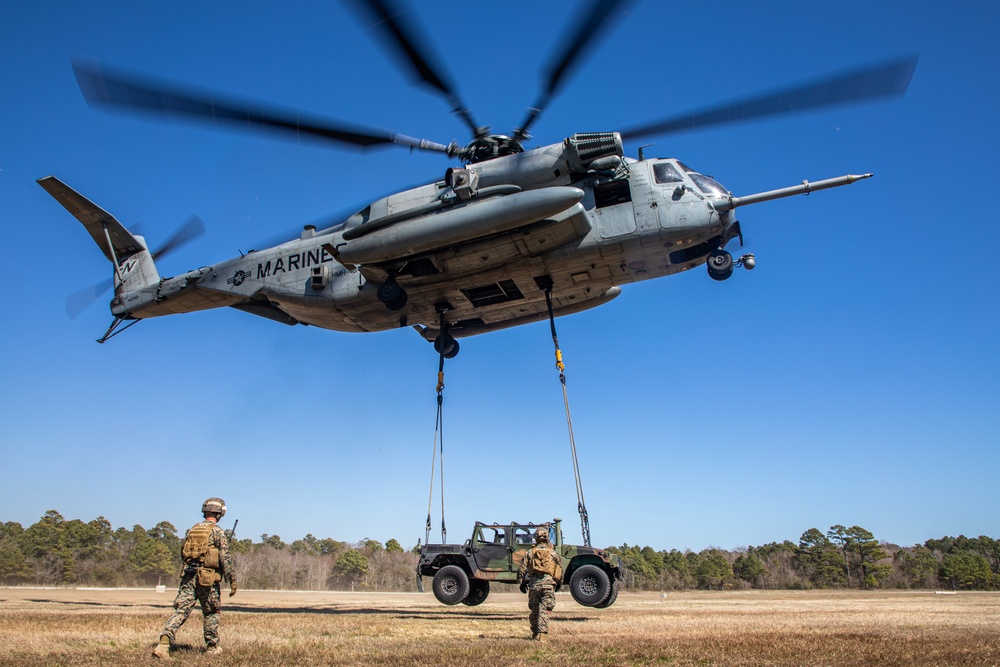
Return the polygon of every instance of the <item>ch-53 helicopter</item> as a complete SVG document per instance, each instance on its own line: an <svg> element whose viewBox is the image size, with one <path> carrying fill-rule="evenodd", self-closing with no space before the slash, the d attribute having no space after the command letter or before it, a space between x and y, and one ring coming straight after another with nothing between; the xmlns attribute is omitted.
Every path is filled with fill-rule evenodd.
<svg viewBox="0 0 1000 667"><path fill-rule="evenodd" d="M160 277L145 239L51 175L38 183L81 221L114 267L113 322L99 343L141 319L227 306L290 325L305 324L345 332L373 332L411 325L448 359L458 353L457 339L597 307L618 296L624 284L675 274L705 264L711 279L727 280L737 266L752 270L755 260L749 252L736 259L724 248L735 239L744 242L736 207L853 183L873 174L849 175L736 197L718 182L674 159L627 158L622 138L629 140L846 103L901 96L907 89L917 61L911 56L614 132L577 133L557 143L525 151L530 129L585 51L622 10L623 0L596 0L566 37L547 70L542 92L519 127L509 135L494 134L477 123L421 37L388 0L353 0L353 8L376 22L376 30L415 78L444 97L474 136L469 145L445 144L327 121L304 121L297 114L165 84L78 60L73 65L84 97L93 105L220 122L363 147L391 144L441 153L462 163L447 169L441 180L384 197L327 229L306 226L297 239L169 278ZM169 250L198 231L194 222L166 244Z"/></svg>

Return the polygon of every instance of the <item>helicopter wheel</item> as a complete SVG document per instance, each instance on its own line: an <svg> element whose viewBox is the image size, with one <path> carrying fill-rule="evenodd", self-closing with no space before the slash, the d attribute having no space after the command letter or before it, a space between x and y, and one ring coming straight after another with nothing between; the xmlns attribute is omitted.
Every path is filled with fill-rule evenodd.
<svg viewBox="0 0 1000 667"><path fill-rule="evenodd" d="M458 342L449 334L438 335L434 342L435 351L442 355L447 359L451 359L458 355L460 347Z"/></svg>
<svg viewBox="0 0 1000 667"><path fill-rule="evenodd" d="M732 255L728 252L722 249L718 249L713 251L708 255L707 262L708 273L711 278L718 281L722 281L728 279L732 274L734 265Z"/></svg>
<svg viewBox="0 0 1000 667"><path fill-rule="evenodd" d="M389 280L379 286L377 293L377 297L389 310L396 311L401 309L406 305L408 298L406 291L394 280Z"/></svg>

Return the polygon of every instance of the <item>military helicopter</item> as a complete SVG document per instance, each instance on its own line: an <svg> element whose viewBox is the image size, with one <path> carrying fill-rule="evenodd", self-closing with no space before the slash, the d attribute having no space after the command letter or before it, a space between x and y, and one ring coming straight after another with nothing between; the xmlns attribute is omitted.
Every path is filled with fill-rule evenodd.
<svg viewBox="0 0 1000 667"><path fill-rule="evenodd" d="M735 258L726 248L735 238L744 245L737 207L854 183L873 174L848 175L740 196L676 159L626 158L622 141L905 94L917 63L911 56L618 131L576 133L559 142L526 150L530 127L546 108L582 55L622 12L625 0L595 0L567 36L547 69L541 94L511 135L495 134L477 123L423 39L388 0L352 0L352 8L375 23L378 33L417 80L444 97L473 135L468 145L447 144L333 122L303 120L298 114L163 83L80 60L73 64L82 93L91 105L250 127L357 147L392 145L440 153L460 163L447 168L440 180L384 197L327 229L308 226L293 240L169 278L160 277L145 239L52 175L39 180L40 185L80 221L113 265L112 324L98 342L103 342L141 319L227 306L290 325L305 324L343 332L371 332L411 326L448 359L459 352L457 339L594 308L618 297L624 284L681 273L704 264L712 280L727 280L736 268L753 269L756 260L750 252ZM172 248L195 233L190 227L166 244Z"/></svg>

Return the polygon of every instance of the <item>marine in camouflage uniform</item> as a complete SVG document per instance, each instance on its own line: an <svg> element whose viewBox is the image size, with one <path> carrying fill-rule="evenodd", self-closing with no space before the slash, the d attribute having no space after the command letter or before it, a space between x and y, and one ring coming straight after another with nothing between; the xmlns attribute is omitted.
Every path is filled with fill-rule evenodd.
<svg viewBox="0 0 1000 667"><path fill-rule="evenodd" d="M220 581L228 578L230 585L230 598L237 592L237 583L227 536L217 522L226 512L225 502L218 498L208 498L202 506L204 520L187 531L182 549L185 560L179 590L174 602L174 612L168 620L153 655L158 658L169 659L169 648L174 642L176 633L188 618L196 602L200 603L203 619L203 630L208 652L218 652L221 605Z"/></svg>
<svg viewBox="0 0 1000 667"><path fill-rule="evenodd" d="M534 534L536 545L526 553L519 566L518 579L521 591L528 593L529 619L533 640L542 640L548 632L548 618L555 605L555 593L561 582L562 576L561 557L549 542L548 532L546 528L537 528ZM548 559L534 557L538 551L546 551L552 564L552 572L538 571L534 563Z"/></svg>

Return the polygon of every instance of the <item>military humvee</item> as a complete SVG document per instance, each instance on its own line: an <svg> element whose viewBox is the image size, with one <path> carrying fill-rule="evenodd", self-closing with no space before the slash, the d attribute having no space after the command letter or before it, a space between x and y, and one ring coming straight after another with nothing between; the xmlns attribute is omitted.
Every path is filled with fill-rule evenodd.
<svg viewBox="0 0 1000 667"><path fill-rule="evenodd" d="M524 556L532 547L534 530L541 525L549 529L551 543L562 557L563 577L561 584L568 584L573 598L583 606L608 608L617 598L621 573L619 563L602 550L586 546L567 545L563 543L560 518L541 524L488 524L476 522L471 538L463 544L427 544L421 548L417 571L418 590L423 593L422 576L433 576L433 594L442 604L451 605L461 603L471 606L481 604L488 596L491 583L517 584L517 571Z"/></svg>

